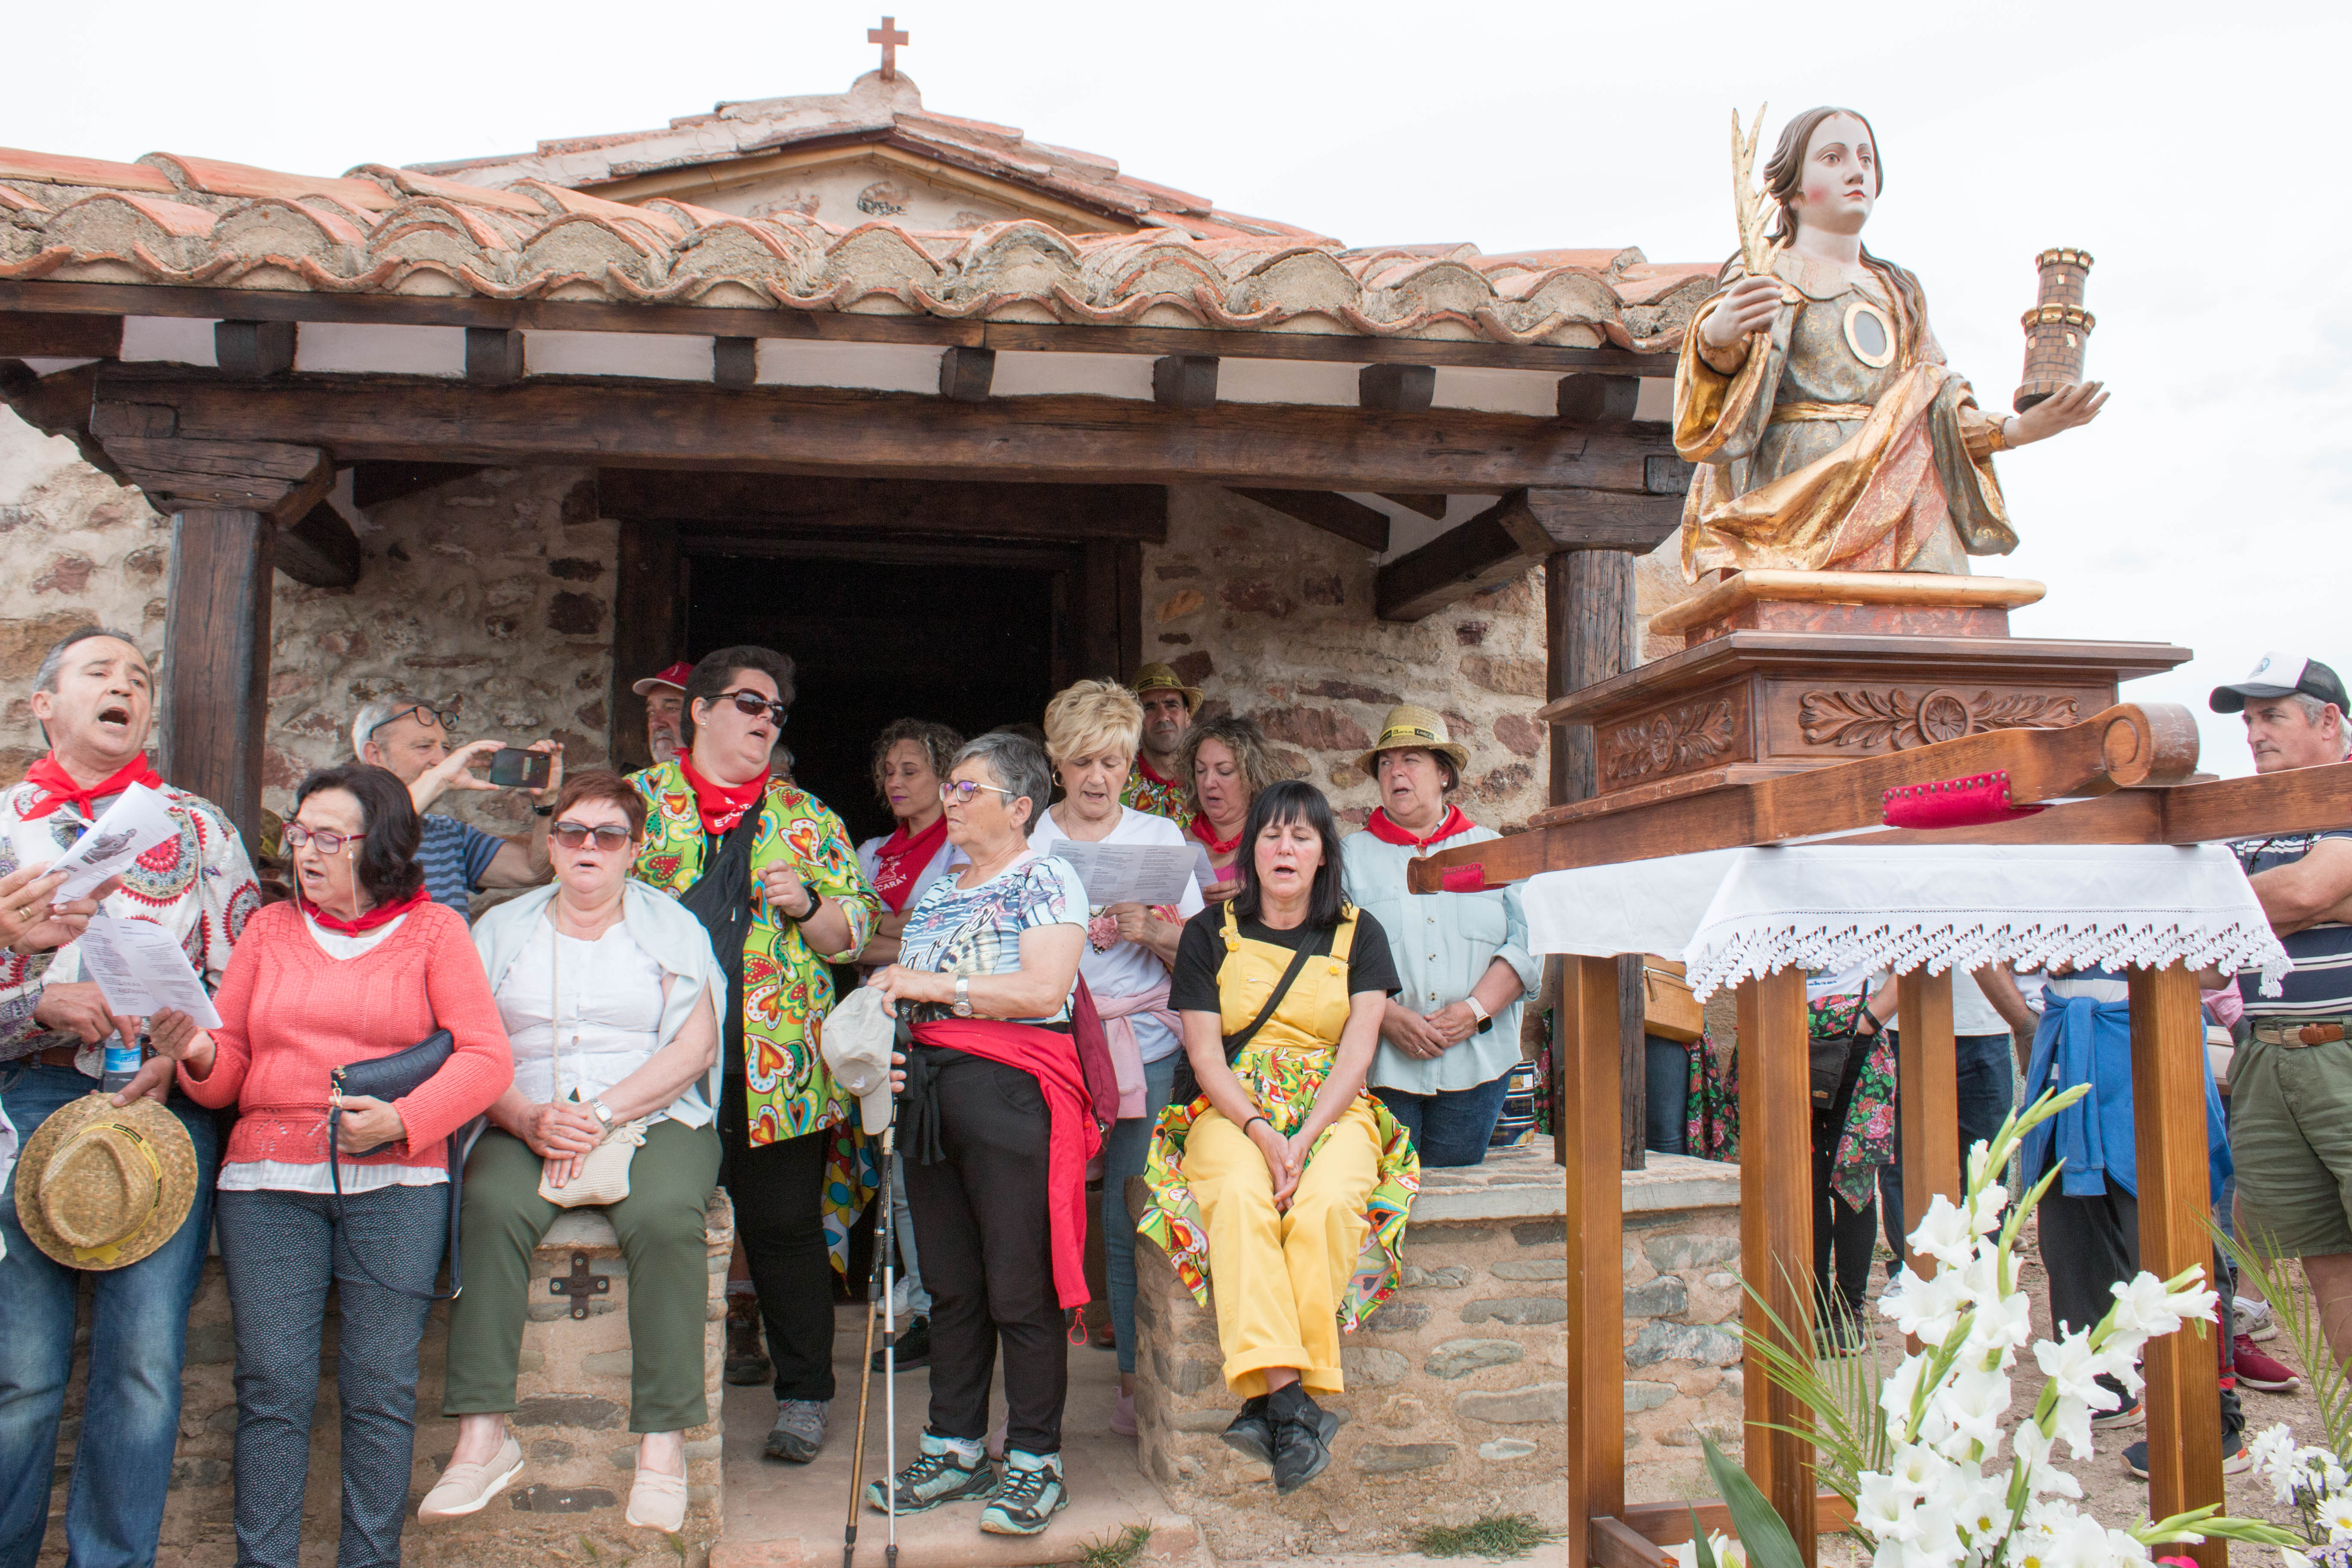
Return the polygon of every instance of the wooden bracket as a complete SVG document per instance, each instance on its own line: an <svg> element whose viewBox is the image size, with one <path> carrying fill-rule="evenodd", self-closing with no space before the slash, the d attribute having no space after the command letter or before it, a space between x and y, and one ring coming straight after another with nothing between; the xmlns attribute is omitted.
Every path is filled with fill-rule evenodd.
<svg viewBox="0 0 2352 1568"><path fill-rule="evenodd" d="M465 378L470 382L485 384L509 384L522 381L526 372L525 334L520 330L467 327L466 331Z"/></svg>
<svg viewBox="0 0 2352 1568"><path fill-rule="evenodd" d="M1681 497L1686 493L1696 472L1696 465L1672 455L1651 455L1644 458L1644 489L1651 495Z"/></svg>
<svg viewBox="0 0 2352 1568"><path fill-rule="evenodd" d="M1479 592L1498 586L1527 573L1542 556L1528 550L1520 536L1532 523L1523 491L1517 492L1416 549L1379 567L1375 584L1376 616L1387 621L1414 621Z"/></svg>
<svg viewBox="0 0 2352 1568"><path fill-rule="evenodd" d="M1565 422L1591 426L1622 426L1633 423L1640 395L1641 379L1634 376L1577 372L1562 377L1558 385L1557 403L1559 417Z"/></svg>
<svg viewBox="0 0 2352 1568"><path fill-rule="evenodd" d="M351 525L331 503L321 500L294 523L280 526L272 551L272 563L276 569L294 580L310 586L348 589L356 584L364 558L363 547Z"/></svg>
<svg viewBox="0 0 2352 1568"><path fill-rule="evenodd" d="M1234 493L1379 554L1389 548L1390 521L1386 514L1339 494L1323 491L1235 488Z"/></svg>
<svg viewBox="0 0 2352 1568"><path fill-rule="evenodd" d="M737 389L751 387L756 384L758 339L750 337L719 336L713 339L713 382L719 386Z"/></svg>
<svg viewBox="0 0 2352 1568"><path fill-rule="evenodd" d="M1379 493L1381 499L1391 501L1434 521L1443 521L1449 508L1450 497L1441 493L1419 493L1383 491Z"/></svg>
<svg viewBox="0 0 2352 1568"><path fill-rule="evenodd" d="M265 379L287 374L293 369L297 341L297 324L289 321L247 321L223 320L215 324L215 363L226 374L244 379Z"/></svg>
<svg viewBox="0 0 2352 1568"><path fill-rule="evenodd" d="M1389 413L1416 413L1427 410L1433 403L1435 367L1428 364L1376 363L1364 366L1359 375L1359 399L1360 407Z"/></svg>
<svg viewBox="0 0 2352 1568"><path fill-rule="evenodd" d="M1156 359L1153 365L1154 400L1162 406L1183 409L1205 409L1215 405L1219 359L1213 355L1172 354Z"/></svg>
<svg viewBox="0 0 2352 1568"><path fill-rule="evenodd" d="M940 358L940 390L942 396L958 402L979 403L988 399L996 361L996 351L991 349L952 346L945 350Z"/></svg>
<svg viewBox="0 0 2352 1568"><path fill-rule="evenodd" d="M130 482L144 490L160 511L202 509L251 510L279 522L305 516L333 484L334 468L327 453L314 447L275 442L167 439L123 437L106 438L106 451Z"/></svg>

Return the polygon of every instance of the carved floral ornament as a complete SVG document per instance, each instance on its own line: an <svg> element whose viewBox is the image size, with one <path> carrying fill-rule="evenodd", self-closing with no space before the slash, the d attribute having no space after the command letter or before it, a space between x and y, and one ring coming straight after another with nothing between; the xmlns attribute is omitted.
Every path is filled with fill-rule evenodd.
<svg viewBox="0 0 2352 1568"><path fill-rule="evenodd" d="M1730 700L1727 698L1671 709L1612 731L1604 741L1606 782L1615 784L1678 773L1706 764L1731 750L1738 731Z"/></svg>
<svg viewBox="0 0 2352 1568"><path fill-rule="evenodd" d="M1800 729L1808 744L1871 749L1888 742L1897 750L1957 739L1974 733L2003 729L2063 727L2079 721L2077 699L2049 694L1979 691L1973 699L1948 688L1929 689L1915 699L1903 689L1814 689L1802 694L1800 703Z"/></svg>

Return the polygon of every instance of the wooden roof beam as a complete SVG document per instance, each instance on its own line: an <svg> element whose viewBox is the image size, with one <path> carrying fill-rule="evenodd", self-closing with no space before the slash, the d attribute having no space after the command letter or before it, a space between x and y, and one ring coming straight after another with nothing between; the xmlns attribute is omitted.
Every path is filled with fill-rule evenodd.
<svg viewBox="0 0 2352 1568"><path fill-rule="evenodd" d="M60 315L28 311L0 310L0 358L76 358L113 359L119 357L122 332L122 318L119 315Z"/></svg>
<svg viewBox="0 0 2352 1568"><path fill-rule="evenodd" d="M97 403L170 409L181 439L300 443L327 448L340 464L376 461L497 464L593 462L605 467L1095 484L1186 484L1364 493L1397 489L1502 494L1531 486L1639 491L1662 433L1580 431L1550 419L1449 409L1397 416L1343 406L1221 404L1206 409L1173 409L1131 400L1066 395L961 403L934 395L774 385L736 390L693 383L534 378L502 387L436 377L334 375L244 383L200 370L112 366L98 381Z"/></svg>
<svg viewBox="0 0 2352 1568"><path fill-rule="evenodd" d="M1234 493L1376 553L1383 553L1389 549L1390 520L1386 514L1339 494L1323 491L1259 489L1235 489Z"/></svg>
<svg viewBox="0 0 2352 1568"><path fill-rule="evenodd" d="M1572 550L1602 549L1644 553L1655 548L1680 523L1680 500L1611 489L1552 487L1521 490L1411 552L1381 566L1377 576L1375 601L1381 619L1412 621L1515 577L1551 554Z"/></svg>

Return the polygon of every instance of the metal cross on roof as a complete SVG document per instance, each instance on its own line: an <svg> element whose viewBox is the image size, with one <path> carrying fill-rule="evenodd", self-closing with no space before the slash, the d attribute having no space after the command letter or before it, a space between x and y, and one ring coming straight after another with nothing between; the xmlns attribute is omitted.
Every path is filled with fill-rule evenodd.
<svg viewBox="0 0 2352 1568"><path fill-rule="evenodd" d="M909 33L894 29L895 16L884 16L879 28L870 28L867 35L869 43L879 44L882 49L881 76L885 81L896 80L897 77L895 63L896 47L910 42Z"/></svg>

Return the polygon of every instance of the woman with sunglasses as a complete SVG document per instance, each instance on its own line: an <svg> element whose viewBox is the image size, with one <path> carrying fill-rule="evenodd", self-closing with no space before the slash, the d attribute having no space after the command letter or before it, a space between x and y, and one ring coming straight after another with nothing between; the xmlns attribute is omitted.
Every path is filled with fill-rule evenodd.
<svg viewBox="0 0 2352 1568"><path fill-rule="evenodd" d="M770 648L740 645L707 654L687 678L688 752L628 778L647 808L634 875L676 899L703 924L730 992L721 1016L721 1088L715 1110L723 1151L719 1181L729 1189L772 1363L778 1411L764 1449L770 1458L806 1464L819 1454L835 1391L832 1256L837 1268L875 1182L871 1155L852 1132L857 1102L836 1086L817 1051L816 1029L835 999L828 964L852 963L866 945L880 909L839 816L774 771L779 741L794 693L793 659Z"/></svg>
<svg viewBox="0 0 2352 1568"><path fill-rule="evenodd" d="M905 1105L900 1147L926 1285L932 1298L929 1415L915 1462L867 1488L868 1506L882 1510L894 1486L899 1513L915 1512L968 1499L985 1500L979 1528L991 1533L1038 1534L1066 1504L1060 1433L1068 1378L1063 1310L1087 1301L1085 1168L1101 1144L1069 1030L1088 916L1087 890L1067 860L1033 849L1030 837L1052 786L1045 753L1024 737L996 731L970 742L957 752L943 789L949 837L971 863L934 881L907 919L898 960L870 981L913 1035L902 1062ZM991 1387L1001 1347L1009 1419L1003 1479L988 1464Z"/></svg>
<svg viewBox="0 0 2352 1568"><path fill-rule="evenodd" d="M490 910L473 932L515 1055L515 1075L467 1161L461 1234L465 1289L451 1306L444 1413L460 1420L450 1464L418 1510L430 1522L475 1513L518 1477L524 1457L505 1419L513 1411L533 1251L562 1210L546 1194L576 1178L582 1160L617 1128L644 1136L628 1158L629 1196L606 1209L629 1268L630 1429L640 1436L626 1521L668 1531L681 1528L687 1502L684 1431L708 1422L703 1350L708 1299L704 1211L719 1173L720 1141L714 1124L719 1049L717 1004L726 989L704 927L675 900L630 877L646 823L643 799L618 773L600 769L573 775L558 796L551 836L557 881Z"/></svg>
<svg viewBox="0 0 2352 1568"><path fill-rule="evenodd" d="M235 1525L239 1563L297 1568L329 1288L340 1301L341 1563L398 1563L412 1469L419 1348L448 1240L446 1140L506 1092L513 1074L506 1033L462 919L427 897L415 857L420 831L406 787L388 770L356 763L310 773L296 789L296 814L283 829L295 873L295 899L254 912L234 949L215 1005L223 1023L208 1032L181 1011L151 1019L151 1039L199 1105L239 1110L218 1180L215 1215L236 1335ZM425 1083L394 1100L331 1093L335 1068L400 1053L443 1028L451 1033L454 1051Z"/></svg>

